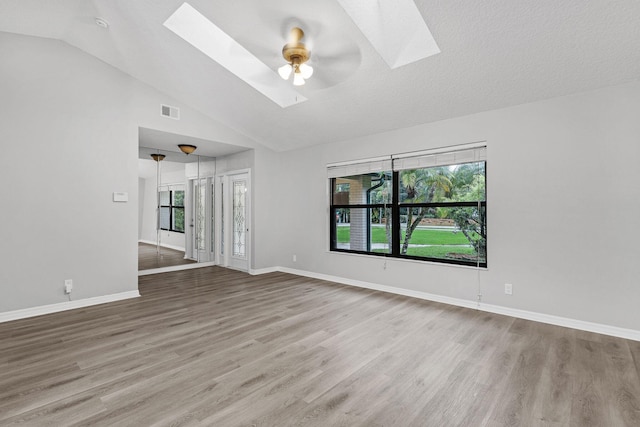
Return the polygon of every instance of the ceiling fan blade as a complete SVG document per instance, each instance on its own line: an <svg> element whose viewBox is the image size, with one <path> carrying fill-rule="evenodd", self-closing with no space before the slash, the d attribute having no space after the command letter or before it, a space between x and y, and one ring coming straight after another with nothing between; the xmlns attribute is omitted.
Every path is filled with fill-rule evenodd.
<svg viewBox="0 0 640 427"><path fill-rule="evenodd" d="M314 68L313 75L306 81L305 90L319 90L336 85L346 80L357 70L361 62L361 54L359 46L348 36L343 26L337 25L332 21L322 20L322 16L328 6L317 4L314 10L317 16L306 15L282 17L282 8L265 8L260 10L260 26L270 30L258 35L249 31L237 33L236 39L239 43L269 67L277 76L277 70L286 63L282 53L282 48L289 40L292 28L297 27L303 30L304 36L301 40L310 51L311 55L308 64ZM270 80L264 75L255 77L266 83ZM331 25L321 22L332 22Z"/></svg>
<svg viewBox="0 0 640 427"><path fill-rule="evenodd" d="M329 50L325 56L321 51L316 54L312 53L310 64L314 67L314 74L309 81L316 80L311 87L318 88L327 88L341 83L349 78L356 72L360 65L362 58L359 48L355 44L352 46L347 46L333 53Z"/></svg>

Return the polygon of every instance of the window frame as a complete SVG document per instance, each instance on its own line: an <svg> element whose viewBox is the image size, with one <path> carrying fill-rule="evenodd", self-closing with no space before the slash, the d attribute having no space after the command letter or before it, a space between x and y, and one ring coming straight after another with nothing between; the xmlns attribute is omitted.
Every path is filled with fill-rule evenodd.
<svg viewBox="0 0 640 427"><path fill-rule="evenodd" d="M339 204L333 204L335 194L334 190L338 184L334 181L340 177L330 178L331 193L330 198L330 250L340 252L356 253L379 256L386 256L390 253L367 251L348 249L342 249L337 247L337 222L336 220L337 210L342 209L370 209L381 208L383 209L391 207L390 203ZM367 235L370 236L370 221L367 221ZM377 173L375 172L360 174L352 176L358 176Z"/></svg>
<svg viewBox="0 0 640 427"><path fill-rule="evenodd" d="M486 183L487 171L487 159L471 161L461 161L450 166L471 163L483 163L483 173L485 180L484 200L473 201L412 203L400 202L400 170L384 171L391 172L392 187L392 200L390 204L380 203L354 204L334 204L334 199L337 179L342 177L329 177L330 194L329 207L329 250L333 252L358 254L410 260L484 268L488 268L488 239L485 235L485 259L473 262L463 260L401 254L402 229L400 212L404 208L446 208L467 207L476 208L484 212L484 229L487 229L487 187ZM338 248L337 235L337 224L336 215L339 209L371 209L374 208L391 208L391 251L387 253L340 248ZM370 220L367 224L367 234L371 237ZM365 175L369 173L361 173L348 176L357 176ZM426 169L431 167L423 167L419 169Z"/></svg>
<svg viewBox="0 0 640 427"><path fill-rule="evenodd" d="M158 192L158 196L159 204L158 202L159 209L165 208L169 208L169 228L164 228L159 224L160 230L173 232L185 234L185 230L179 230L174 227L174 210L181 210L183 213L183 219L185 213L184 198L186 194L183 195L183 206L178 206L174 204L174 193L180 191L184 193L186 192L183 190L170 190L163 190ZM161 199L160 194L164 192L169 192L169 204L161 204L160 201Z"/></svg>

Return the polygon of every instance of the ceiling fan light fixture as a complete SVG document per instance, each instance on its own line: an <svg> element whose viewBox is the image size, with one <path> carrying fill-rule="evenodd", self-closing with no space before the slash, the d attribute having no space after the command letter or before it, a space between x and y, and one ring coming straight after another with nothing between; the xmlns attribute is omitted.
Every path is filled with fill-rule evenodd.
<svg viewBox="0 0 640 427"><path fill-rule="evenodd" d="M305 80L298 68L294 74L293 83L294 86L301 86L305 84Z"/></svg>
<svg viewBox="0 0 640 427"><path fill-rule="evenodd" d="M278 67L278 72L280 76L281 77L285 80L288 80L290 76L293 69L292 65L290 64L286 64L279 68Z"/></svg>
<svg viewBox="0 0 640 427"><path fill-rule="evenodd" d="M305 80L311 77L313 73L313 67L312 67L305 63L301 63L299 67L300 73Z"/></svg>
<svg viewBox="0 0 640 427"><path fill-rule="evenodd" d="M194 152L197 148L196 146L187 144L179 144L178 146L181 151L187 155L188 155Z"/></svg>
<svg viewBox="0 0 640 427"><path fill-rule="evenodd" d="M295 27L290 31L289 43L285 44L282 50L283 57L288 63L278 69L278 73L283 79L288 80L293 70L293 82L294 86L300 86L305 84L305 79L308 79L313 73L313 68L305 63L309 60L311 53L300 40L304 37L304 32L299 27Z"/></svg>

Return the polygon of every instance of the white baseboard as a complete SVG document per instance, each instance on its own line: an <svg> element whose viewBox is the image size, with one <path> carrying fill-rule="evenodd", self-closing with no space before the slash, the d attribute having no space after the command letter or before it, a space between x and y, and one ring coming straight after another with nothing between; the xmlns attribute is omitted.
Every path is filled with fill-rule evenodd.
<svg viewBox="0 0 640 427"><path fill-rule="evenodd" d="M161 243L160 246L169 249L171 249L179 251L185 251L185 248L183 247L178 246L174 245L166 244ZM140 243L143 243L155 246L157 243L154 241L144 240L142 239L137 241Z"/></svg>
<svg viewBox="0 0 640 427"><path fill-rule="evenodd" d="M480 310L493 313L510 316L533 321L585 331L637 341L640 341L640 331L607 325L551 315L523 310L488 304L480 304Z"/></svg>
<svg viewBox="0 0 640 427"><path fill-rule="evenodd" d="M140 297L138 290L114 294L59 303L41 306L0 313L0 323L53 313L91 306L133 298Z"/></svg>
<svg viewBox="0 0 640 427"><path fill-rule="evenodd" d="M250 275L258 275L282 271L282 270L277 267L267 267L269 268L255 269L250 269L249 272Z"/></svg>
<svg viewBox="0 0 640 427"><path fill-rule="evenodd" d="M288 273L296 275L330 281L338 283L407 296L442 303L494 313L559 326L627 339L640 341L640 331L584 321L529 311L482 303L476 301L454 298L433 294L388 286L318 273L284 267L275 267L255 270L260 275L263 270L267 273L275 271Z"/></svg>
<svg viewBox="0 0 640 427"><path fill-rule="evenodd" d="M138 276L143 276L162 273L184 270L206 267L212 266L216 265L215 262L200 262L198 263L186 264L174 266L158 268L154 269L138 271Z"/></svg>

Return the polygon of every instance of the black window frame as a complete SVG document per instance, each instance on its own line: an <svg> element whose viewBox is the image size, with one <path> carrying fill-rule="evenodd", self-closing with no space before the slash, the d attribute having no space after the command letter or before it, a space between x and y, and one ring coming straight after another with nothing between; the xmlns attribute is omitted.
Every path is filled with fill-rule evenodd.
<svg viewBox="0 0 640 427"><path fill-rule="evenodd" d="M486 187L487 161L482 160L473 163L484 163L485 191L485 200L464 202L440 202L418 203L400 203L400 171L390 171L392 175L392 200L390 204L381 203L353 204L334 204L336 181L339 177L330 178L330 207L329 211L330 231L330 251L335 252L349 253L403 259L486 268L488 264L488 240L485 235L485 261L472 261L401 254L401 218L400 211L404 208L439 208L472 207L484 212L484 226L486 230L487 212ZM390 253L337 248L337 226L336 215L338 209L369 209L371 208L391 208L391 249ZM367 224L367 233L370 237L370 220ZM360 174L354 176L367 175Z"/></svg>
<svg viewBox="0 0 640 427"><path fill-rule="evenodd" d="M185 210L184 203L184 194L183 197L183 205L181 206L174 205L174 193L179 191L180 192L185 193L184 190L166 190L158 192L159 209L165 208L169 208L169 228L164 228L160 226L160 230L173 232L185 234L185 230L179 230L174 228L174 210L181 210L183 213L183 219ZM161 199L160 194L164 192L169 192L169 205L159 203Z"/></svg>
<svg viewBox="0 0 640 427"><path fill-rule="evenodd" d="M386 253L337 248L337 223L336 219L338 209L360 209L387 208L391 207L391 203L376 203L354 204L333 204L335 192L334 191L336 185L335 180L338 178L332 178L331 181L330 229L330 247L331 251L365 254L380 256L387 256L391 254ZM366 222L367 230L367 235L370 236L370 220ZM371 173L372 176L381 175L380 173ZM361 174L356 176L367 175L368 174ZM395 194L394 189L391 193Z"/></svg>

